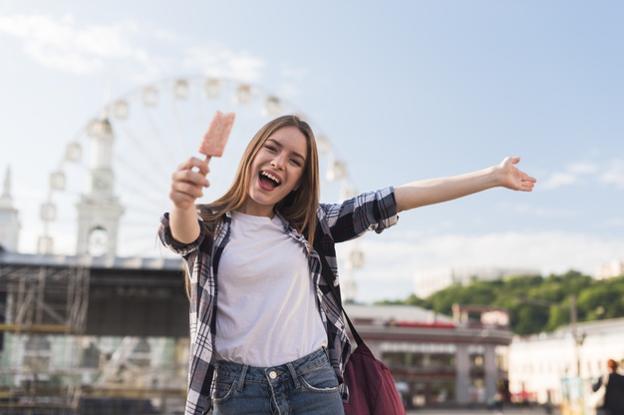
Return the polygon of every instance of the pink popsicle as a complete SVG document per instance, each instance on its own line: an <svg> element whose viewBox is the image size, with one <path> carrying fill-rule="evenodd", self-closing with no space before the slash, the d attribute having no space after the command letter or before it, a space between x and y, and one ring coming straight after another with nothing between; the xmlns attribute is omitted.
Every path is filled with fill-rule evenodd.
<svg viewBox="0 0 624 415"><path fill-rule="evenodd" d="M207 132L205 134L199 149L199 152L207 156L208 158L214 156L221 157L223 153L226 144L234 122L235 113L230 113L224 114L219 111L217 112L212 120Z"/></svg>

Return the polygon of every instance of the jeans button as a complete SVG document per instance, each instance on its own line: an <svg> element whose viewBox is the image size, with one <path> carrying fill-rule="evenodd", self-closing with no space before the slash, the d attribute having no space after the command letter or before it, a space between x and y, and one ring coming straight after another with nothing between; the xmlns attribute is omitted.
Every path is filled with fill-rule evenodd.
<svg viewBox="0 0 624 415"><path fill-rule="evenodd" d="M269 376L272 379L276 379L277 377L277 373L274 371L270 371Z"/></svg>

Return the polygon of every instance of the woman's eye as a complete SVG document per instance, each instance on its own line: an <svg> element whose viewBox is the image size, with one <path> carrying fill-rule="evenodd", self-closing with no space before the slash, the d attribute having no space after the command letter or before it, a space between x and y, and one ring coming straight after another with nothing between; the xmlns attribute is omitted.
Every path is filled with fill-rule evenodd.
<svg viewBox="0 0 624 415"><path fill-rule="evenodd" d="M271 152L275 152L276 151L275 147L268 145L264 147L266 148L266 149Z"/></svg>
<svg viewBox="0 0 624 415"><path fill-rule="evenodd" d="M301 167L301 162L296 159L290 159L291 163L298 167Z"/></svg>

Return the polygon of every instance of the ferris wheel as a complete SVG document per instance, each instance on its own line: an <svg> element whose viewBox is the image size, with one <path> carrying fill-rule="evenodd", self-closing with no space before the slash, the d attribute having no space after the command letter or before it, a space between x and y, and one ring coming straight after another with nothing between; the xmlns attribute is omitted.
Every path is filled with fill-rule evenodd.
<svg viewBox="0 0 624 415"><path fill-rule="evenodd" d="M88 120L63 147L56 168L50 173L48 193L40 208L41 232L37 242L37 251L41 254L83 255L89 257L108 257L161 258L170 254L160 246L156 236L160 216L170 208L169 193L170 177L177 165L192 155L197 155L197 147L214 112L219 110L237 113L235 125L223 157L211 161L210 186L198 203L206 203L219 197L230 186L241 155L250 138L264 123L282 114L296 114L310 123L315 133L320 154L321 182L321 200L327 202L342 200L356 193L345 162L340 158L328 135L311 119L293 104L258 85L220 77L190 76L164 79L134 88L105 104L92 119ZM355 241L343 250L348 271L363 266L363 254Z"/></svg>

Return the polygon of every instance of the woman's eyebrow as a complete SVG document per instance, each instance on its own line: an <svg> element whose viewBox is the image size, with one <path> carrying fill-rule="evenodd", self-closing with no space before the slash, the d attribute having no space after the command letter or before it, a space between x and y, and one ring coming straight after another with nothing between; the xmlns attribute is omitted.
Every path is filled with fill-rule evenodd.
<svg viewBox="0 0 624 415"><path fill-rule="evenodd" d="M281 148L283 147L283 145L277 141L273 139L270 138L266 140ZM295 151L291 151L292 154L302 159L303 160L305 160L305 157L299 153Z"/></svg>

